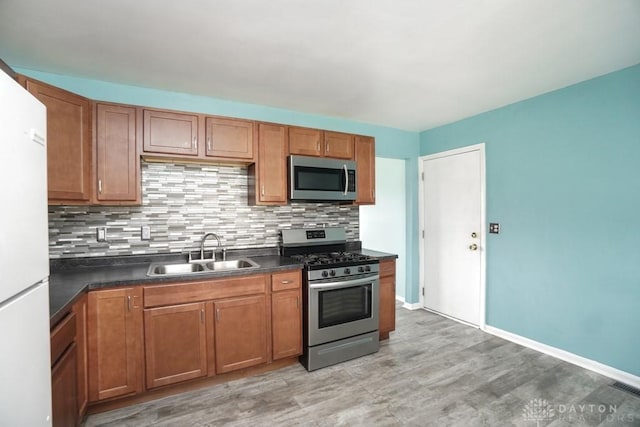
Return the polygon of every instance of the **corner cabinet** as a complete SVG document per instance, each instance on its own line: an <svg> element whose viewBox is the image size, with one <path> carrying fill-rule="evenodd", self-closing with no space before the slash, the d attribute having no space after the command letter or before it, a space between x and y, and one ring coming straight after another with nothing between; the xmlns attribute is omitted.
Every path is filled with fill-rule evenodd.
<svg viewBox="0 0 640 427"><path fill-rule="evenodd" d="M95 186L96 190L95 199L97 204L129 204L133 205L141 203L140 163L137 145L138 133L136 108L117 104L97 103L95 109L96 136L94 149L96 168Z"/></svg>
<svg viewBox="0 0 640 427"><path fill-rule="evenodd" d="M369 204L375 204L375 142L373 137L361 136L355 136L355 159L357 163L357 195L356 204L362 205Z"/></svg>
<svg viewBox="0 0 640 427"><path fill-rule="evenodd" d="M396 262L393 258L392 260L384 260L380 262L380 287L379 322L380 340L389 338L389 333L395 330L395 322L396 276Z"/></svg>
<svg viewBox="0 0 640 427"><path fill-rule="evenodd" d="M44 104L47 110L47 175L49 204L86 204L90 202L91 196L91 118L92 104L90 100L59 88L21 76L20 79L28 91Z"/></svg>
<svg viewBox="0 0 640 427"><path fill-rule="evenodd" d="M142 391L143 368L142 363L142 344L143 340L142 321L142 289L138 287L128 287L91 291L88 295L88 328L89 398L91 402L134 394Z"/></svg>
<svg viewBox="0 0 640 427"><path fill-rule="evenodd" d="M288 135L287 126L264 123L257 123L257 140L257 158L255 163L248 167L249 182L249 203L253 205L285 205L287 201L287 153Z"/></svg>

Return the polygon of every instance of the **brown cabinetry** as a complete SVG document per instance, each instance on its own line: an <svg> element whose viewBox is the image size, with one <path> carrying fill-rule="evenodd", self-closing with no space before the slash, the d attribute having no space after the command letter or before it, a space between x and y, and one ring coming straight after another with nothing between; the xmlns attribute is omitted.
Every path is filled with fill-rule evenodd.
<svg viewBox="0 0 640 427"><path fill-rule="evenodd" d="M265 295L260 295L215 301L213 305L215 314L215 361L217 373L223 373L260 364L267 362L267 332Z"/></svg>
<svg viewBox="0 0 640 427"><path fill-rule="evenodd" d="M249 121L227 118L206 117L206 156L228 159L238 159L251 162L254 158L254 127L253 122Z"/></svg>
<svg viewBox="0 0 640 427"><path fill-rule="evenodd" d="M78 407L78 353L75 341L76 335L76 313L68 313L51 331L52 390L52 426L76 426L80 418Z"/></svg>
<svg viewBox="0 0 640 427"><path fill-rule="evenodd" d="M379 316L379 323L380 339L387 339L391 331L395 330L395 308L396 286L395 260L385 260L380 262L380 293Z"/></svg>
<svg viewBox="0 0 640 427"><path fill-rule="evenodd" d="M72 311L75 316L76 321L75 336L75 342L77 345L77 399L78 419L82 419L85 415L88 403L88 377L87 373L88 365L87 342L87 329L88 311L87 298L84 294L73 306Z"/></svg>
<svg viewBox="0 0 640 427"><path fill-rule="evenodd" d="M354 160L354 135L336 132L324 131L324 156L327 157Z"/></svg>
<svg viewBox="0 0 640 427"><path fill-rule="evenodd" d="M55 364L52 369L52 423L53 427L74 427L78 424L77 393L77 373L76 369L77 361L77 351L75 342L71 344Z"/></svg>
<svg viewBox="0 0 640 427"><path fill-rule="evenodd" d="M328 131L323 131L318 129L295 127L289 127L289 150L290 154L324 157L328 157L353 160L354 156L354 136L350 134Z"/></svg>
<svg viewBox="0 0 640 427"><path fill-rule="evenodd" d="M91 101L85 98L67 91L33 80L20 77L28 90L47 107L47 168L48 196L50 204L82 204L89 203L91 196Z"/></svg>
<svg viewBox="0 0 640 427"><path fill-rule="evenodd" d="M263 123L258 123L258 152L256 163L249 166L250 185L249 190L249 203L259 205L283 205L287 203L287 147L288 135L287 126Z"/></svg>
<svg viewBox="0 0 640 427"><path fill-rule="evenodd" d="M127 203L132 204L140 203L140 163L137 148L136 108L127 106L112 104L96 103L96 127L95 149L96 169L96 202L100 204L116 203L121 204Z"/></svg>
<svg viewBox="0 0 640 427"><path fill-rule="evenodd" d="M131 287L93 291L88 294L88 356L89 368L89 399L92 402L131 394L142 391L142 292L141 288Z"/></svg>
<svg viewBox="0 0 640 427"><path fill-rule="evenodd" d="M375 204L375 143L373 137L361 136L355 136L355 159L357 163L357 195L356 204Z"/></svg>
<svg viewBox="0 0 640 427"><path fill-rule="evenodd" d="M300 355L302 352L302 329L301 274L299 270L272 274L272 299L271 303L272 323L272 344L273 360L277 360L282 358Z"/></svg>
<svg viewBox="0 0 640 427"><path fill-rule="evenodd" d="M199 152L198 148L198 138L199 116L195 114L179 113L175 112L143 109L143 149L145 153L171 154L185 156L197 156Z"/></svg>
<svg viewBox="0 0 640 427"><path fill-rule="evenodd" d="M153 388L207 375L207 342L205 316L205 303L193 303L149 309L144 310L145 351L146 359L146 382L147 388Z"/></svg>

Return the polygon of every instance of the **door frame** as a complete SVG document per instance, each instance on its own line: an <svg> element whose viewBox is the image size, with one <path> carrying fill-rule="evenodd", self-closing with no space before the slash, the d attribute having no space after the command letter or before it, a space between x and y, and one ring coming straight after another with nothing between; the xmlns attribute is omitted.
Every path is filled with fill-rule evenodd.
<svg viewBox="0 0 640 427"><path fill-rule="evenodd" d="M480 221L480 291L480 314L479 329L485 330L486 322L486 253L487 249L486 244L486 168L485 143L481 143L473 145L462 147L419 157L419 174L418 178L419 198L419 279L420 286L419 293L420 307L428 311L424 303L424 291L425 285L424 268L425 238L424 240L425 220L425 214L423 205L424 199L424 161L475 151L478 151L480 156L480 172L481 176L480 189L481 216ZM450 317L450 318L459 322L466 324L466 322ZM437 313L447 317L449 317L441 313Z"/></svg>

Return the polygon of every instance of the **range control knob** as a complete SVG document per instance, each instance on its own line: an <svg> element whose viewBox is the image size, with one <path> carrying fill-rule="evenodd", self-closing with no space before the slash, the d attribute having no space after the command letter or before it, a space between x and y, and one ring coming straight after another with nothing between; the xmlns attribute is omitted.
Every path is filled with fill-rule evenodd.
<svg viewBox="0 0 640 427"><path fill-rule="evenodd" d="M362 273L363 271L364 273L364 267L360 266L359 268L358 266L358 272Z"/></svg>
<svg viewBox="0 0 640 427"><path fill-rule="evenodd" d="M351 273L351 272L350 268L345 268L344 270L344 274L348 274L347 275Z"/></svg>
<svg viewBox="0 0 640 427"><path fill-rule="evenodd" d="M335 270L330 270L330 276L332 276L332 277L336 275L336 274Z"/></svg>
<svg viewBox="0 0 640 427"><path fill-rule="evenodd" d="M365 271L367 272L371 271L371 269L369 265L368 265L366 266L365 267Z"/></svg>
<svg viewBox="0 0 640 427"><path fill-rule="evenodd" d="M328 273L327 271L323 271L322 273L322 277L326 277L324 278L328 277Z"/></svg>

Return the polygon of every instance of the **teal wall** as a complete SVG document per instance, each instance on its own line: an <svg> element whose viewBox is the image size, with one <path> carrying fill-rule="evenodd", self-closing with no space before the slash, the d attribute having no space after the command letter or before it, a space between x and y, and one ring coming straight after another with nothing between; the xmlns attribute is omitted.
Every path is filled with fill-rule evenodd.
<svg viewBox="0 0 640 427"><path fill-rule="evenodd" d="M487 235L487 324L571 352L640 377L640 64L629 68L448 125L420 133L420 154L425 155L482 142L486 142L487 198L487 222L499 222L502 226L500 235Z"/></svg>
<svg viewBox="0 0 640 427"><path fill-rule="evenodd" d="M96 100L154 107L265 121L318 128L374 136L376 140L376 156L406 160L407 239L407 283L412 284L407 296L407 302L418 302L419 267L417 263L418 257L418 243L415 236L418 225L417 199L418 195L417 177L418 173L419 133L364 123L264 106L244 103L188 94L127 85L48 73L17 67L13 67L17 72Z"/></svg>

